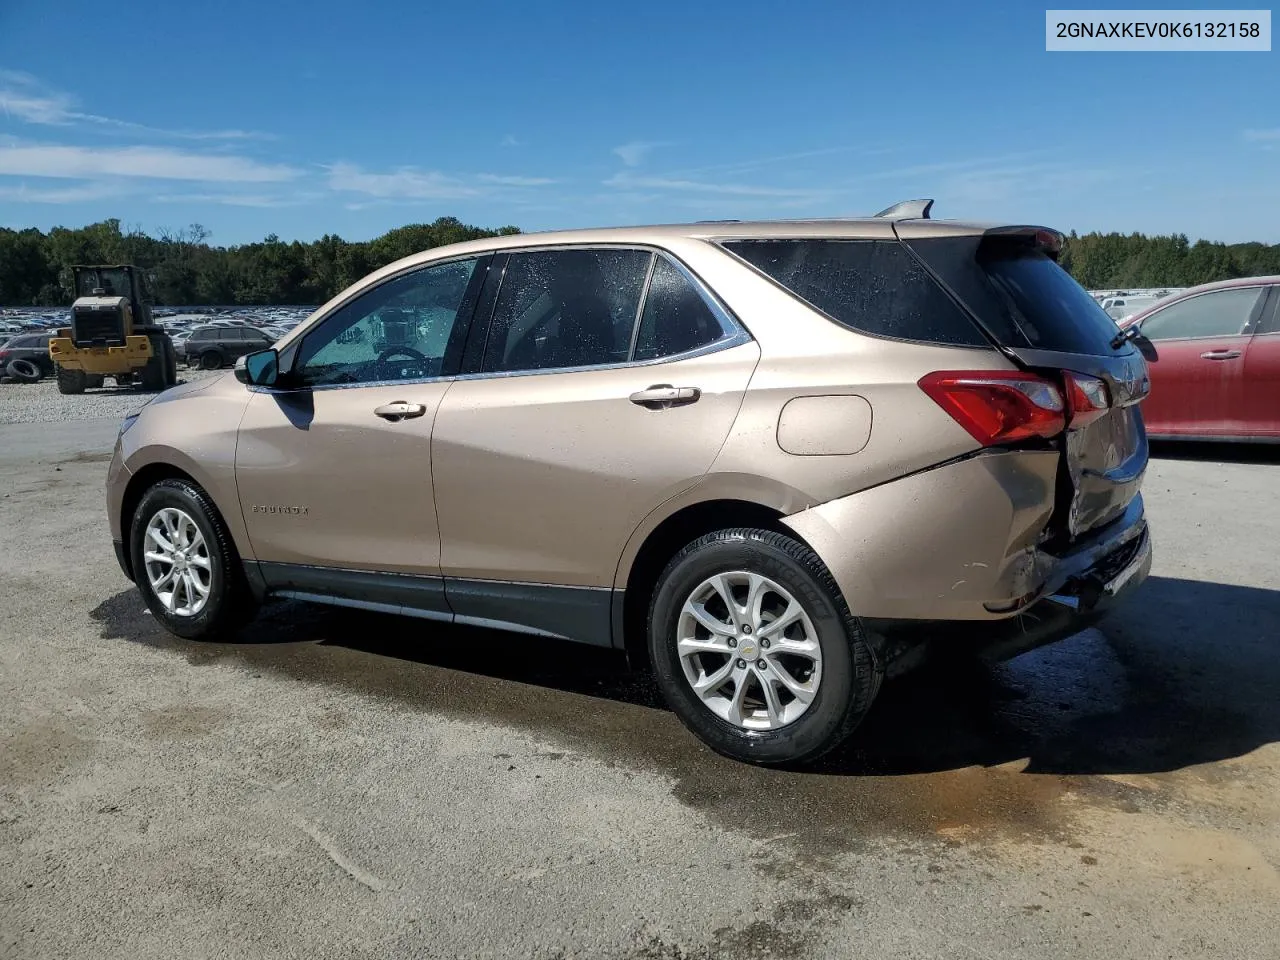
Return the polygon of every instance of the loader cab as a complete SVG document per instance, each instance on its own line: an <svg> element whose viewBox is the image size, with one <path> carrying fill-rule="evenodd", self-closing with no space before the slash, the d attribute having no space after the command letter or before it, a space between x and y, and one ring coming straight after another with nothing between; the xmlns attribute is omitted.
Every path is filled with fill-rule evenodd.
<svg viewBox="0 0 1280 960"><path fill-rule="evenodd" d="M71 309L71 338L76 347L103 346L122 346L139 328L152 326L152 301L145 274L133 266L112 266L76 266L72 268L76 297Z"/></svg>

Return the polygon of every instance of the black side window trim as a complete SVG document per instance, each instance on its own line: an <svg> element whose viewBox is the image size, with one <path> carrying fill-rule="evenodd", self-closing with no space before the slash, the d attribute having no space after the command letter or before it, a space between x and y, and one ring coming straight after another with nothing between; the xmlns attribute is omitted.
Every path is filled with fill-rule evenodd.
<svg viewBox="0 0 1280 960"><path fill-rule="evenodd" d="M1254 335L1276 334L1280 332L1280 285L1268 285L1268 292L1269 301L1264 307L1254 331Z"/></svg>
<svg viewBox="0 0 1280 960"><path fill-rule="evenodd" d="M501 250L492 265L497 281L486 286L484 298L474 318L459 376L474 379L556 374L594 370L649 366L732 348L753 341L750 333L734 313L701 277L674 253L666 249L641 243L613 243L609 244L569 244L525 247ZM731 330L725 336L695 349L683 353L639 361L635 360L572 367L509 371L483 371L483 361L495 311L511 254L550 252L564 249L611 250L637 250L652 254L642 288L633 324L629 357L633 357L640 326L649 293L657 257L664 257L689 281L708 307Z"/></svg>

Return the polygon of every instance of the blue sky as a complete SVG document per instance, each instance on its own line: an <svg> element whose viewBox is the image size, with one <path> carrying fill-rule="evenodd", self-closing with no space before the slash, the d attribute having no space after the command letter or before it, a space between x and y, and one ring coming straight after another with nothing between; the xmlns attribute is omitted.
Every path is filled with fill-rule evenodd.
<svg viewBox="0 0 1280 960"><path fill-rule="evenodd" d="M532 229L715 218L834 216L870 213L903 198L936 197L935 216L1043 222L1063 229L1175 232L1214 239L1280 241L1280 53L1045 53L1044 6L1029 3L665 2L442 3L221 0L215 3L0 0L0 225L51 227L115 217L148 230L202 222L223 245L264 237L312 239L327 232L364 240L395 226L451 214L474 224Z"/></svg>

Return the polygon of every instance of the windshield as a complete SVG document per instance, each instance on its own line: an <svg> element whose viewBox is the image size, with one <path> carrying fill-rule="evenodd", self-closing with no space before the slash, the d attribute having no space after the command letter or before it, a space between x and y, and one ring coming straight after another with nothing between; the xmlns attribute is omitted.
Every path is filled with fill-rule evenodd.
<svg viewBox="0 0 1280 960"><path fill-rule="evenodd" d="M132 298L132 288L129 272L121 268L96 268L80 271L78 277L77 296L94 296L96 289L101 288L104 296Z"/></svg>

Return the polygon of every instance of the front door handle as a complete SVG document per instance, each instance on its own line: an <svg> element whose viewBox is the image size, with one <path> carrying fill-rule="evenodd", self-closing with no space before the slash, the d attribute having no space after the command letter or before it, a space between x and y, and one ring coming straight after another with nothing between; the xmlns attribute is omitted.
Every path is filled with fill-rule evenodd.
<svg viewBox="0 0 1280 960"><path fill-rule="evenodd" d="M1242 356L1241 351L1235 350L1224 349L1222 350L1213 350L1205 352L1200 355L1202 359L1211 360L1228 360L1238 358Z"/></svg>
<svg viewBox="0 0 1280 960"><path fill-rule="evenodd" d="M629 398L631 402L651 409L661 409L694 403L700 398L701 392L698 387L678 387L668 384L659 384L631 394Z"/></svg>
<svg viewBox="0 0 1280 960"><path fill-rule="evenodd" d="M427 410L423 404L395 401L375 408L374 414L391 422L398 422L405 419L409 419L423 416Z"/></svg>

